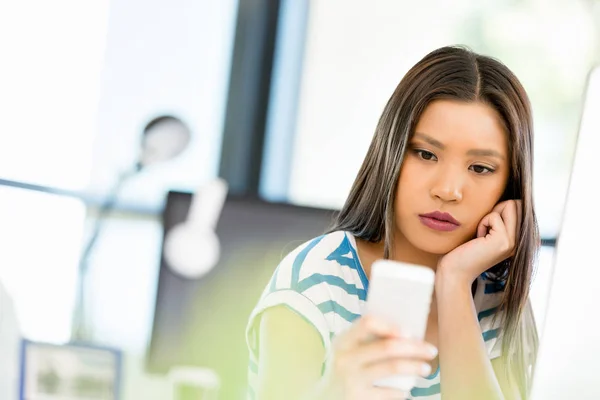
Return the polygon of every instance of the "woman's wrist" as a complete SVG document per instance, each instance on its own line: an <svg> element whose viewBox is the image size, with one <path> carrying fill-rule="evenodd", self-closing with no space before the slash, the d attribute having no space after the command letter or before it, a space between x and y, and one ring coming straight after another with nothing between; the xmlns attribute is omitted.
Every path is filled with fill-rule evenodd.
<svg viewBox="0 0 600 400"><path fill-rule="evenodd" d="M435 285L436 297L439 299L450 293L465 291L470 292L474 278L464 275L457 271L452 269L448 266L442 264L437 267L435 278Z"/></svg>

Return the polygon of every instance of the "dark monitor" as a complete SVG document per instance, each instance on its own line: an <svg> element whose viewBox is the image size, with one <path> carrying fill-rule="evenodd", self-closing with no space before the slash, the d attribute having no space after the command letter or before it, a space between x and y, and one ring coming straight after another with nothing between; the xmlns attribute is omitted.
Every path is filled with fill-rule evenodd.
<svg viewBox="0 0 600 400"><path fill-rule="evenodd" d="M237 400L245 397L248 356L245 341L245 330L248 317L278 264L285 255L304 242L324 233L333 220L334 212L329 210L269 202L253 198L228 196L215 230L221 245L221 258L216 267L201 279L191 280L180 277L170 269L162 253L153 326L150 344L147 356L147 370L153 373L167 373L172 366L199 366L213 369L221 378L221 389L219 398ZM165 237L173 227L186 219L192 197L190 193L170 192L167 198L163 219Z"/></svg>

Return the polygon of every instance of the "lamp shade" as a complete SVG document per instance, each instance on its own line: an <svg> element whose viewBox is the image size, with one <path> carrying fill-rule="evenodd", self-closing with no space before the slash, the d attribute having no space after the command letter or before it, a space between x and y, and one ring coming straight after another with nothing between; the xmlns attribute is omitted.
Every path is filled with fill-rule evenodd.
<svg viewBox="0 0 600 400"><path fill-rule="evenodd" d="M173 227L167 234L164 247L165 257L171 267L172 271L185 278L192 279L198 279L212 270L218 263L220 256L220 243L215 231L227 194L228 186L224 180L218 178L204 186L195 193L192 200L186 221Z"/></svg>
<svg viewBox="0 0 600 400"><path fill-rule="evenodd" d="M172 116L161 116L154 119L147 124L142 134L141 152L139 158L139 167L142 168L157 163L169 160L177 156L183 152L188 145L191 139L191 133L189 128L183 121L176 117Z"/></svg>

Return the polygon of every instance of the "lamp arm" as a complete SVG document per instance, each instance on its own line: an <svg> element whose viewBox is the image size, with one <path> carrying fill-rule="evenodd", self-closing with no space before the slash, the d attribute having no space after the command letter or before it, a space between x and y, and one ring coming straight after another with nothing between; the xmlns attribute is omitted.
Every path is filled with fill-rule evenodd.
<svg viewBox="0 0 600 400"><path fill-rule="evenodd" d="M130 178L138 173L142 168L141 164L137 163L134 168L121 173L102 204L95 219L92 232L79 259L78 267L77 286L77 292L73 317L71 339L73 341L83 341L91 339L87 331L85 292L86 280L89 267L89 259L94 247L101 232L104 220L111 212L118 198L118 195L124 183Z"/></svg>

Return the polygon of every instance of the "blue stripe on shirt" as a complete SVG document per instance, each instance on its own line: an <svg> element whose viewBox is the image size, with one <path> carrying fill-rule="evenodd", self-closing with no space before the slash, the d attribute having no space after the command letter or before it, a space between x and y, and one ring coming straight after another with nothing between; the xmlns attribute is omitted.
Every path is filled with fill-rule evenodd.
<svg viewBox="0 0 600 400"><path fill-rule="evenodd" d="M277 289L277 280L279 269L280 268L277 268L272 278L270 287L269 291L271 292L275 292Z"/></svg>
<svg viewBox="0 0 600 400"><path fill-rule="evenodd" d="M350 233L345 233L345 236L344 241L347 242L351 252L354 260L355 260L354 267L354 268L358 273L361 280L362 285L366 292L368 289L368 279L361 264L360 265L360 260L358 254L356 250L350 243L347 235L350 235Z"/></svg>
<svg viewBox="0 0 600 400"><path fill-rule="evenodd" d="M254 373L258 373L258 365L254 362L251 360L250 359L248 364L250 371L252 371Z"/></svg>
<svg viewBox="0 0 600 400"><path fill-rule="evenodd" d="M344 279L339 276L331 275L327 275L316 273L304 279L293 289L301 293L310 288L321 283L326 283L332 286L336 286L342 289L350 295L355 295L361 300L366 300L366 291L362 289L357 288L356 285L350 284L344 281Z"/></svg>
<svg viewBox="0 0 600 400"><path fill-rule="evenodd" d="M426 388L420 388L416 387L411 390L411 396L416 397L421 397L434 395L440 393L440 384L438 383Z"/></svg>
<svg viewBox="0 0 600 400"><path fill-rule="evenodd" d="M346 266L356 271L366 292L368 288L368 280L361 265L356 249L352 245L348 237L349 233L344 233L344 237L342 241L335 251L330 254L326 259L329 261L336 261L339 265ZM351 257L347 257L349 253Z"/></svg>
<svg viewBox="0 0 600 400"><path fill-rule="evenodd" d="M484 293L487 294L491 294L504 291L505 285L505 281L500 281L502 282L498 282L486 283Z"/></svg>
<svg viewBox="0 0 600 400"><path fill-rule="evenodd" d="M353 313L342 306L338 303L332 300L318 304L318 309L324 314L330 312L334 312L349 322L353 322L356 319L361 315Z"/></svg>
<svg viewBox="0 0 600 400"><path fill-rule="evenodd" d="M320 236L320 237L313 239L303 250L299 252L294 261L292 271L292 280L291 284L293 288L299 281L300 270L303 263L305 259L308 254L325 236Z"/></svg>
<svg viewBox="0 0 600 400"><path fill-rule="evenodd" d="M336 249L332 253L327 256L326 260L331 261L335 261L339 264L343 266L347 266L353 268L355 261L351 258L346 255L350 254L352 256L351 250L351 246L346 237L344 239Z"/></svg>
<svg viewBox="0 0 600 400"><path fill-rule="evenodd" d="M483 337L484 341L487 341L492 339L498 337L499 329L499 328L491 330L490 330L483 332Z"/></svg>
<svg viewBox="0 0 600 400"><path fill-rule="evenodd" d="M498 307L494 307L480 312L478 315L478 320L480 321L484 318L488 317L494 314L495 314L498 309Z"/></svg>

